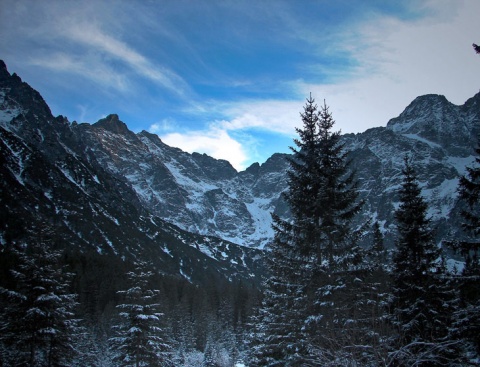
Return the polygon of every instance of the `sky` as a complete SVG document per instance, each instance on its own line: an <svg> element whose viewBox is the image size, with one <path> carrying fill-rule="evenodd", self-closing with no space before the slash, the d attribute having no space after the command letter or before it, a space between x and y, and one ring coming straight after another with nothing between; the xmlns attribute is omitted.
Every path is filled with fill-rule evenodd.
<svg viewBox="0 0 480 367"><path fill-rule="evenodd" d="M480 90L480 57L473 52L472 43L480 44L479 0L154 0L70 1L0 0L0 59L4 60L10 73L15 72L41 94L55 115L64 115L71 121L93 123L113 112L134 132L145 130L156 134L167 144L189 152L205 153L218 159L227 159L239 172L255 162L262 163L276 152L288 153L296 135L295 128L302 125L300 115L310 92L318 104L327 103L336 122L334 129L346 133L359 133L373 127L384 126L418 96L431 93L444 95L454 104L461 105Z"/></svg>

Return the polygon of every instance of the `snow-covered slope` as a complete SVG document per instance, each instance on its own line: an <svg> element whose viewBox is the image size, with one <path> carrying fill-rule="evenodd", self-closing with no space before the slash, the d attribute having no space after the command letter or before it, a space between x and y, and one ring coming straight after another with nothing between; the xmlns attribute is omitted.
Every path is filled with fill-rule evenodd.
<svg viewBox="0 0 480 367"><path fill-rule="evenodd" d="M81 127L61 116L54 118L41 96L17 76L9 74L4 63L0 62L0 202L0 246L6 246L13 242L46 241L55 246L74 251L86 252L91 251L124 259L149 261L161 273L181 277L195 283L207 283L219 278L253 280L261 270L259 251L236 245L220 238L203 236L185 231L161 219L146 208L140 196L116 167L123 156L117 155L110 166L97 147L86 144L81 133ZM124 125L118 124L117 137L116 148L132 151L132 143L129 139L138 139ZM108 152L108 136L101 124L92 128L94 132L105 132L97 136L104 150ZM138 162L132 162L130 174L145 174L137 167L144 167L140 155Z"/></svg>
<svg viewBox="0 0 480 367"><path fill-rule="evenodd" d="M286 187L286 171L288 167L286 155L275 154L262 165L255 164L242 172L236 172L228 162L195 153L190 154L164 144L157 136L144 131L134 135L115 115L111 115L93 125L82 124L77 128L99 162L112 173L124 178L134 189L143 205L160 217L190 232L216 236L241 245L262 248L272 239L271 212L286 216L288 212L281 196ZM428 95L416 98L400 116L389 121L386 127L374 128L360 134L342 136L350 152L361 183L360 189L366 202L361 220L372 218L379 221L387 235L391 229L396 198L396 189L399 185L404 155L412 155L424 189L424 194L431 205L430 212L436 226L455 216L456 190L459 175L464 172L465 166L473 163L473 150L479 130L479 94L460 106L453 105L442 96Z"/></svg>
<svg viewBox="0 0 480 367"><path fill-rule="evenodd" d="M156 215L188 231L204 235L216 236L238 244L256 247L262 247L272 236L270 213L275 210L281 193L285 187L285 163L282 156L274 156L262 166L256 165L239 174L227 161L214 159L206 155L190 154L164 144L157 136L144 131L134 135L116 115L111 115L92 125L84 124L76 126L75 129L103 167L113 174L123 178L131 185L144 205Z"/></svg>
<svg viewBox="0 0 480 367"><path fill-rule="evenodd" d="M255 164L239 173L228 162L197 153L190 154L164 144L158 137L145 131L135 134L114 114L92 124L69 123L64 117L53 118L48 107L36 91L27 92L29 87L16 76L5 73L9 84L1 89L0 122L5 132L21 139L29 149L38 149L68 182L88 197L97 195L104 202L114 200L115 192L128 204L126 208L115 208L122 214L132 210L148 212L185 231L205 236L214 236L246 247L263 248L272 239L271 212L288 218L288 209L282 198L282 193L286 188L287 155L276 153L263 164ZM439 237L459 234L456 188L459 177L473 161L473 152L480 129L480 92L461 106L453 105L442 96L430 95L418 97L397 117L389 121L387 126L370 129L360 134L347 134L342 137L353 161L360 184L360 191L365 204L358 223L368 219L378 220L388 239L393 227L393 212L397 203L396 190L399 186L404 155L412 155L429 205L434 227L439 227ZM23 169L25 160L17 159L15 168L9 170L21 183L24 178ZM19 156L19 150L3 141L10 152L9 160ZM106 209L99 211L107 218L119 218ZM46 188L46 195L55 195Z"/></svg>

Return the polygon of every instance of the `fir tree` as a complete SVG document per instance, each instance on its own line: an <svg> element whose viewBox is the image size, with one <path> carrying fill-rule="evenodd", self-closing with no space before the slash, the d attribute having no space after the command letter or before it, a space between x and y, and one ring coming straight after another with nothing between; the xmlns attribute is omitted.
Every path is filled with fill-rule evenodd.
<svg viewBox="0 0 480 367"><path fill-rule="evenodd" d="M7 300L1 314L0 339L5 348L5 355L1 357L6 365L39 366L68 366L76 352L75 345L76 338L81 331L74 313L76 306L76 295L69 292L72 276L61 264L61 253L52 249L45 241L32 243L15 246L12 250L17 259L17 264L11 272L14 285L11 289L0 288L1 295Z"/></svg>
<svg viewBox="0 0 480 367"><path fill-rule="evenodd" d="M350 250L356 245L357 233L352 231L351 222L355 215L360 211L362 204L358 199L357 183L355 177L355 172L350 168L351 162L347 157L348 153L345 148L344 144L340 142L340 131L331 132L335 122L325 103L319 114L319 138L318 142L319 148L320 175L316 178L320 180L321 187L316 197L315 209L320 214L318 223L321 231L326 239L325 255L318 251L319 255L316 260L317 264L321 264L325 260L333 263L334 258L339 256L343 258L346 254L346 250ZM343 266L341 262L335 261L338 265Z"/></svg>
<svg viewBox="0 0 480 367"><path fill-rule="evenodd" d="M252 320L252 336L250 340L249 366L301 366L305 361L306 345L305 334L303 330L304 310L305 304L301 304L305 299L299 269L300 263L293 256L292 239L289 235L291 229L289 224L274 216L275 229L276 229L274 242L266 260L269 271L269 276L264 285L265 289L264 298L256 316Z"/></svg>
<svg viewBox="0 0 480 367"><path fill-rule="evenodd" d="M294 139L297 148L292 147L293 157L289 160L290 168L288 175L288 180L289 189L285 196L293 217L293 228L299 255L308 261L312 261L321 266L325 261L332 263L339 253L343 255L346 246L350 246L355 241L350 241L352 232L350 225L351 221L361 208L361 204L358 200L357 184L344 146L340 141L340 132L331 132L335 122L325 102L319 111L311 96L302 115L303 129L296 129L301 139Z"/></svg>
<svg viewBox="0 0 480 367"><path fill-rule="evenodd" d="M459 244L460 250L465 259L465 272L468 273L480 275L480 187L480 137L479 140L479 146L475 149L477 156L475 160L476 165L470 167L466 167L467 174L459 179L459 199L466 204L466 208L461 213L464 220L462 226L466 233L470 235L471 241L464 241Z"/></svg>
<svg viewBox="0 0 480 367"><path fill-rule="evenodd" d="M277 218L277 224L275 228L276 233L292 232L293 238L288 240L298 241L294 248L299 254L290 254L308 259L319 251L317 242L319 222L322 214L317 205L321 191L321 166L319 160L319 140L318 125L319 121L318 108L313 99L310 95L302 114L303 129L296 128L299 138L294 140L296 147L291 147L294 156L289 160L290 168L288 172L288 189L284 196L288 204L293 220L293 225L289 227L283 226Z"/></svg>
<svg viewBox="0 0 480 367"><path fill-rule="evenodd" d="M323 361L320 350L326 346L319 341L326 335L327 324L335 319L344 321L353 307L347 298L353 294L352 282L354 278L350 272L359 260L359 250L356 246L356 232L351 229L351 221L362 205L357 200L356 183L338 132L331 132L334 121L325 103L319 111L314 99L310 96L301 115L303 124L302 128L297 130L299 138L294 140L293 157L289 160L288 187L285 197L290 209L291 222L273 216L275 235L268 261L271 276L266 283L265 297L259 315L260 320L251 366L291 366L322 365ZM345 292L345 282L349 282L348 289Z"/></svg>
<svg viewBox="0 0 480 367"><path fill-rule="evenodd" d="M440 261L440 250L433 241L434 233L430 226L430 221L427 217L428 206L421 194L421 190L416 175L409 158L405 156L403 172L403 180L399 193L400 205L394 214L397 222L398 235L393 262L393 297L391 306L393 314L393 323L398 329L399 335L396 346L396 352L391 355L399 364L407 364L414 360L418 360L418 366L424 366L446 365L455 354L455 342L448 341L448 329L451 323L450 316L452 310L451 301L453 297L452 292L447 289L444 281L445 270L443 265Z"/></svg>
<svg viewBox="0 0 480 367"><path fill-rule="evenodd" d="M113 360L121 366L171 366L172 353L170 344L168 343L161 327L161 319L163 315L160 311L159 297L160 291L152 288L150 282L154 273L148 269L148 264L139 261L136 265L135 271L127 273L131 284L127 290L119 291L118 294L124 298L124 302L118 305L119 315L123 321L113 327L117 335L110 339L118 354Z"/></svg>
<svg viewBox="0 0 480 367"><path fill-rule="evenodd" d="M461 275L457 277L456 284L460 292L460 309L455 313L456 319L454 331L458 337L471 341L476 349L476 353L480 355L480 137L479 144L475 151L477 155L474 166L466 168L467 175L461 177L459 181L459 200L464 204L464 208L461 213L464 220L462 226L468 237L464 240L460 241L452 241L448 243L464 257L465 265Z"/></svg>
<svg viewBox="0 0 480 367"><path fill-rule="evenodd" d="M289 160L288 182L289 188L284 197L291 208L292 222L283 220L273 214L273 226L275 233L270 253L268 253L267 264L269 271L269 277L265 283L265 292L262 304L257 316L257 324L254 336L251 342L252 351L249 365L254 366L289 366L304 365L308 356L306 335L304 331L304 323L306 316L306 295L305 291L308 263L316 248L315 244L320 212L314 205L319 194L318 178L319 174L318 149L318 111L314 99L310 96L301 114L303 125L303 129L297 129L300 138L293 141L299 149L291 148L295 155Z"/></svg>
<svg viewBox="0 0 480 367"><path fill-rule="evenodd" d="M335 122L325 102L319 112L315 156L315 163L312 170L306 164L302 165L312 176L314 187L310 200L312 208L309 212L302 211L302 203L290 199L290 206L294 208L301 222L312 223L312 229L304 226L306 234L299 237L299 246L313 247L308 253L306 288L314 291L309 293L307 324L310 334L312 347L317 351L317 357L321 360L335 359L342 348L351 344L353 328L345 327L346 324L353 325L355 313L355 300L359 286L357 279L361 278L365 270L362 265L362 251L357 245L361 232L352 229L352 220L360 210L362 203L358 199L357 184L354 171L350 167L351 163L344 145L340 140L340 132L332 131ZM292 177L302 177L303 171L297 170L298 174ZM305 238L313 238L312 242L303 240Z"/></svg>

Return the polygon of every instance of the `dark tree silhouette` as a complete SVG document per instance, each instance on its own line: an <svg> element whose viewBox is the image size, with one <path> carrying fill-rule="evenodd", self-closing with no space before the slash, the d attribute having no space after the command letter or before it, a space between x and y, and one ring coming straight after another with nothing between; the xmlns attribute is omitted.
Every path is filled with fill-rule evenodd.
<svg viewBox="0 0 480 367"><path fill-rule="evenodd" d="M474 43L472 45L474 49L477 54L480 54L480 46Z"/></svg>
<svg viewBox="0 0 480 367"><path fill-rule="evenodd" d="M268 258L270 277L266 282L265 298L259 312L255 338L252 344L253 353L249 366L301 366L322 364L326 354L323 350L328 349L329 359L333 361L338 345L331 345L354 306L353 270L360 261L360 249L355 245L359 235L351 227L351 221L360 210L361 204L357 199L356 181L350 168L345 149L340 140L340 132L332 132L334 120L325 103L319 110L314 100L310 95L301 114L303 126L297 130L299 138L294 140L296 147L292 148L293 156L289 159L288 186L285 199L289 206L291 215L290 222L273 215L275 235Z"/></svg>
<svg viewBox="0 0 480 367"><path fill-rule="evenodd" d="M5 353L2 357L6 365L39 366L67 366L75 355L76 349L76 338L81 332L74 312L77 305L75 294L70 293L72 275L61 264L61 253L51 248L50 244L45 241L39 241L33 243L17 245L12 249L13 254L17 259L17 265L10 271L15 285L7 289L0 287L0 294L7 300L0 312L0 341L5 347Z"/></svg>
<svg viewBox="0 0 480 367"><path fill-rule="evenodd" d="M447 365L451 357L455 355L455 342L451 342L448 338L448 331L451 325L452 304L454 297L453 292L447 288L445 281L445 269L441 257L440 248L433 242L434 232L430 226L430 221L427 217L428 206L422 195L418 180L410 158L405 156L403 172L403 180L399 193L400 205L395 214L398 232L397 246L393 261L393 294L391 307L393 314L393 323L398 329L399 336L396 342L397 353L391 355L402 365L410 365L412 360L418 360L418 366L428 366Z"/></svg>
<svg viewBox="0 0 480 367"><path fill-rule="evenodd" d="M460 292L460 309L456 314L455 331L459 337L468 340L474 344L476 350L480 355L480 136L478 140L478 145L475 151L477 155L474 164L470 167L466 167L466 174L460 178L458 189L460 202L465 206L461 213L463 219L462 228L468 237L462 240L451 241L447 243L456 250L463 256L465 263L462 273L457 280L457 287Z"/></svg>

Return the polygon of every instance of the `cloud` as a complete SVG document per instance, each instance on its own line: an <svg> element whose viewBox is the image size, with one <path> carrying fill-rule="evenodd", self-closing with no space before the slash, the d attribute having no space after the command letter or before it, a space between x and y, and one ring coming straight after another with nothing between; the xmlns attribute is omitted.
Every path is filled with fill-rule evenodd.
<svg viewBox="0 0 480 367"><path fill-rule="evenodd" d="M345 79L340 79L331 84L322 84L303 82L298 83L297 88L305 94L311 91L316 97L325 96L343 130L347 132L360 132L371 126L385 125L389 118L395 117L394 112L400 113L416 96L429 93L442 94L455 104L462 104L477 91L480 83L479 63L471 49L471 43L478 35L478 22L476 14L480 13L480 2L470 0L462 2L441 2L431 1L425 2L425 13L420 19L404 20L392 17L377 17L368 23L360 24L358 28L343 38L345 43L337 45L348 51L352 58L356 58L359 67Z"/></svg>
<svg viewBox="0 0 480 367"><path fill-rule="evenodd" d="M149 128L148 129L149 132L156 134L164 133L172 131L175 131L177 127L177 124L173 119L169 118L165 118L158 122L151 124Z"/></svg>
<svg viewBox="0 0 480 367"><path fill-rule="evenodd" d="M81 5L71 2L49 2L23 1L17 2L6 0L1 14L3 36L1 42L13 49L13 54L18 58L20 54L32 65L44 67L54 71L67 72L100 84L102 88L118 89L122 93L135 93L134 86L141 85L141 80L136 80L139 76L178 97L191 93L189 85L180 75L157 59L152 59L148 48L139 50L132 35L137 36L143 34L146 21L151 22L152 15L148 14L146 4L135 5L127 1L120 1L114 4L110 2L84 1ZM141 32L133 32L140 26Z"/></svg>
<svg viewBox="0 0 480 367"><path fill-rule="evenodd" d="M262 101L248 100L238 102L212 101L204 105L197 105L194 112L189 105L187 112L201 116L207 114L224 117L224 119L211 121L207 124L206 129L171 133L166 133L167 130L172 128L172 120L162 121L150 125L149 132L157 133L166 144L177 147L185 151L205 153L215 158L228 160L239 172L255 161L263 162L269 157L259 152L266 149L270 155L280 150L274 150L280 140L274 138L275 134L292 137L295 133L295 128L301 121L299 112L301 111L303 101L290 101L268 100ZM276 139L265 141L257 136L263 132L268 133L268 139ZM269 145L267 149L260 141ZM282 151L288 151L287 144ZM179 127L176 123L174 129Z"/></svg>
<svg viewBox="0 0 480 367"><path fill-rule="evenodd" d="M238 101L224 107L225 120L221 124L222 128L231 131L251 128L264 129L293 136L295 127L301 124L299 114L310 91L319 105L325 99L337 123L335 128L345 133L358 133L374 126L385 126L389 119L397 116L417 96L430 93L443 94L453 103L462 104L477 92L480 80L478 56L472 51L471 43L478 38L477 15L480 11L480 2L474 0L445 2L425 1L421 17L406 19L390 16L375 15L367 22L357 23L354 28L345 29L343 33L337 33L327 51L345 55L356 62L342 73L337 69L328 70L320 59L318 65L310 64L311 68L320 68L322 73L331 73L328 82L298 79L290 82L290 94L299 96L299 99Z"/></svg>
<svg viewBox="0 0 480 367"><path fill-rule="evenodd" d="M168 68L153 64L144 56L136 51L125 43L104 32L99 27L94 24L79 22L70 25L64 29L63 36L69 39L82 44L91 50L93 49L98 52L107 54L121 61L127 65L135 72L157 84L175 93L182 94L188 89L187 83L179 76Z"/></svg>
<svg viewBox="0 0 480 367"><path fill-rule="evenodd" d="M186 130L185 126L170 118L164 119L150 125L148 131L159 135L165 143L191 153L196 152L205 153L215 158L228 160L239 172L254 162L263 162L269 157L261 153L262 150L268 150L270 155L281 150L274 150L282 139L278 139L277 133L284 136L293 136L300 120L300 112L303 101L279 101L275 100L261 101L249 100L240 102L210 101L205 104L187 107L187 113L198 117L205 116L223 116L224 119L207 122L205 129ZM288 152L288 142L282 150ZM261 133L266 133L266 137L260 137ZM270 147L261 146L266 143Z"/></svg>
<svg viewBox="0 0 480 367"><path fill-rule="evenodd" d="M225 107L224 114L229 118L216 124L227 130L235 130L254 129L267 130L288 135L293 134L300 118L299 112L301 111L302 101L266 100L258 101L246 101L235 103Z"/></svg>
<svg viewBox="0 0 480 367"><path fill-rule="evenodd" d="M30 64L49 69L56 72L67 72L77 74L87 78L102 86L125 92L130 89L130 84L128 79L125 74L116 72L102 62L93 62L92 59L88 60L78 58L62 52L56 52L43 56L38 55L34 58L31 58Z"/></svg>
<svg viewBox="0 0 480 367"><path fill-rule="evenodd" d="M245 149L241 143L231 137L226 130L224 130L213 127L208 130L202 131L191 131L184 133L171 133L159 136L169 146L177 147L189 153L197 152L207 154L217 159L224 159L229 161L235 169L240 170L245 169L245 164L248 159Z"/></svg>

